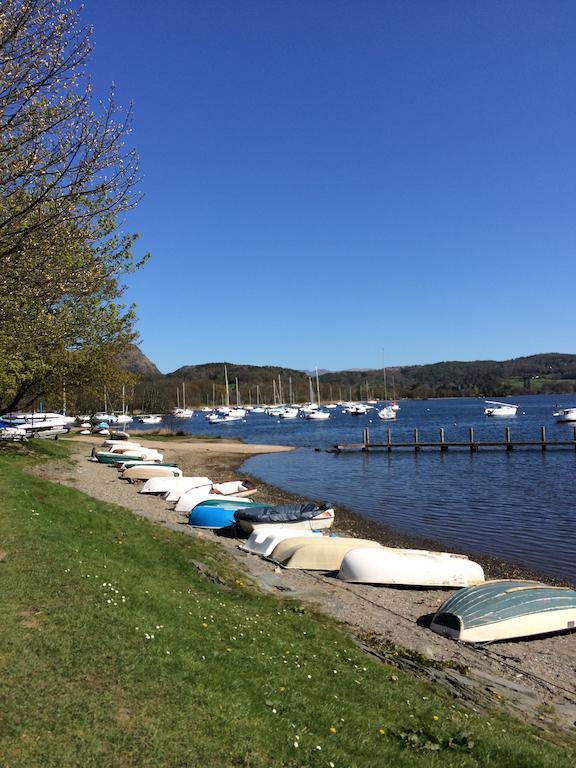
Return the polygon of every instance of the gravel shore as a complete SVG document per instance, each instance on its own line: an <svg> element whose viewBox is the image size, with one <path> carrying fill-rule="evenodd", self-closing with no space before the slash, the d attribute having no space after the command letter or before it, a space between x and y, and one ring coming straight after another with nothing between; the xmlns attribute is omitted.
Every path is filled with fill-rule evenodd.
<svg viewBox="0 0 576 768"><path fill-rule="evenodd" d="M186 523L186 516L175 513L163 499L138 494L138 486L119 480L115 468L88 461L92 447L102 440L91 436L67 440L75 460L74 466L49 464L38 468L37 473L50 480L72 486L96 498L121 505L137 514L182 533L218 541L234 557L239 560L260 587L277 595L311 603L347 626L351 634L371 652L442 685L473 709L504 706L524 719L529 719L546 728L576 731L576 633L476 647L456 643L433 633L426 627L431 615L450 594L450 590L399 589L342 583L330 575L281 569L269 562L239 550L242 534L192 529ZM257 446L224 440L166 439L146 439L146 444L161 449L167 461L177 462L186 475L207 475L215 482L241 478L238 468L247 456L268 451L290 450L279 446ZM395 535L378 525L345 510L336 509L336 533L375 539L389 546L421 546L427 542ZM524 569L492 559L480 559L488 578L535 577ZM256 499L276 504L302 500L297 497L258 482L259 492Z"/></svg>

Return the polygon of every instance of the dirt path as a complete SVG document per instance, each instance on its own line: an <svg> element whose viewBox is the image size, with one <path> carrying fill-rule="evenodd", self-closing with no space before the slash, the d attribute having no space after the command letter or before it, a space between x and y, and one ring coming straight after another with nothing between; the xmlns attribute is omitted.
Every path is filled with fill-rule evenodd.
<svg viewBox="0 0 576 768"><path fill-rule="evenodd" d="M88 460L92 446L101 440L86 438L69 441L76 463L74 468L49 465L39 470L46 479L72 486L96 498L121 505L144 517L183 533L217 541L239 560L261 587L278 595L309 602L349 626L352 633L373 652L402 667L433 679L474 708L501 705L545 727L559 727L576 732L576 632L547 638L503 643L479 647L456 643L431 632L425 624L451 591L398 589L343 583L328 575L282 569L267 561L240 551L241 536L191 528L186 525L186 515L175 513L163 499L138 494L138 486L118 480L116 469ZM239 478L237 468L247 455L288 449L278 446L257 446L219 440L212 442L202 440L164 441L160 440L145 443L163 450L166 461L176 461L186 474L206 475L216 482ZM366 531L355 516L337 509L337 532L364 536ZM260 485L258 497L274 504L298 499L273 487ZM493 572L484 562L487 578L503 577L501 562ZM394 645L407 650L395 656Z"/></svg>

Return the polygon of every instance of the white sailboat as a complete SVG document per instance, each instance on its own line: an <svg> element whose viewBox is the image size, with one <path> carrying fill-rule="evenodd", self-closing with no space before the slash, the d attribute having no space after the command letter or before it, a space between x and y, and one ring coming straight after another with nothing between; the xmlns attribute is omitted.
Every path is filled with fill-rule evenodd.
<svg viewBox="0 0 576 768"><path fill-rule="evenodd" d="M387 384L386 367L383 366L384 397L385 406L378 412L378 417L383 420L395 420L399 407L395 401L395 398L391 403L388 399Z"/></svg>
<svg viewBox="0 0 576 768"><path fill-rule="evenodd" d="M318 406L316 409L309 410L304 414L306 419L313 420L326 420L330 418L330 412L321 410L321 403L320 388L318 370L316 366L316 394Z"/></svg>
<svg viewBox="0 0 576 768"><path fill-rule="evenodd" d="M259 385L256 385L256 402L257 402L256 406L252 409L252 413L263 413L265 409L261 406L260 401L260 396Z"/></svg>
<svg viewBox="0 0 576 768"><path fill-rule="evenodd" d="M187 419L191 418L194 413L192 409L186 408L186 402L185 381L182 384L182 407L177 406L173 411L173 415L178 418Z"/></svg>
<svg viewBox="0 0 576 768"><path fill-rule="evenodd" d="M486 416L497 417L516 417L519 405L498 402L496 401L484 401L488 407L484 409L484 413Z"/></svg>
<svg viewBox="0 0 576 768"><path fill-rule="evenodd" d="M125 385L122 385L122 413L115 416L115 423L120 424L126 424L130 423L134 420L127 412L125 400Z"/></svg>

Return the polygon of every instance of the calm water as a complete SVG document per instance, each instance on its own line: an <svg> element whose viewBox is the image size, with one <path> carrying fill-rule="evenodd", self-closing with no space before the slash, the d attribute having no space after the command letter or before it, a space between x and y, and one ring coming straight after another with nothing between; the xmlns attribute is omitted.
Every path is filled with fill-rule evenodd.
<svg viewBox="0 0 576 768"><path fill-rule="evenodd" d="M447 440L467 439L468 427L474 427L477 440L503 439L505 427L511 427L513 439L539 439L539 427L545 424L549 440L572 437L572 426L556 423L551 414L557 404L566 407L576 404L576 397L534 396L514 399L521 406L515 419L493 419L483 416L484 401L475 398L402 402L396 423L383 422L373 415L355 416L333 411L331 420L319 423L303 420L281 421L265 415L250 414L244 423L207 424L200 413L176 426L197 434L238 436L251 443L273 443L299 446L299 450L285 454L264 454L245 461L244 471L289 491L340 504L400 532L431 539L470 553L484 553L508 560L523 563L542 572L576 581L576 452L569 449L528 450L484 450L475 455L460 449L441 454L437 451L378 453L330 454L313 448L328 448L337 443L360 442L363 427L369 427L372 441L384 441L390 426L394 441L411 440L414 428L418 428L421 440L437 440L439 427L444 427Z"/></svg>

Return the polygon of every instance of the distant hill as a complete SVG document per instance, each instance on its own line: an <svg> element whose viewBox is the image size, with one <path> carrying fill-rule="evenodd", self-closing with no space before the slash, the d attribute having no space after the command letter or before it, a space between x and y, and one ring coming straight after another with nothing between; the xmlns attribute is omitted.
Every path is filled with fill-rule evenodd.
<svg viewBox="0 0 576 768"><path fill-rule="evenodd" d="M152 376L162 376L162 374L155 364L150 361L136 345L130 344L127 353L120 358L120 366L132 373L147 377Z"/></svg>
<svg viewBox="0 0 576 768"><path fill-rule="evenodd" d="M506 395L537 393L565 394L576 392L576 354L545 353L503 361L446 361L425 365L390 367L386 369L386 390L382 369L354 369L319 373L322 401L393 397L414 398L469 396L500 397ZM259 366L220 362L183 366L165 376L135 347L129 359L130 370L142 375L135 391L135 407L148 411L168 411L185 397L187 405L220 405L225 399L224 365L228 372L230 402L255 403L257 398L266 403L279 399L300 402L310 400L310 377L315 391L315 374L278 366Z"/></svg>

